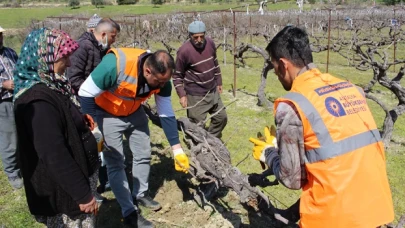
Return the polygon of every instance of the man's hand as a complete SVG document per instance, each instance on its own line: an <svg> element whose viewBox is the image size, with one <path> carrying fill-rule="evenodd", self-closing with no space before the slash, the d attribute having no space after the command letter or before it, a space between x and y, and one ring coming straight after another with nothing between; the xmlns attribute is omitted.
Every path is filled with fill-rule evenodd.
<svg viewBox="0 0 405 228"><path fill-rule="evenodd" d="M89 203L85 204L79 204L79 207L82 212L87 213L95 213L93 214L97 215L98 209L98 205L94 197L93 197L91 201Z"/></svg>
<svg viewBox="0 0 405 228"><path fill-rule="evenodd" d="M272 145L272 146L277 148L277 147L276 130L274 125L272 125L270 129L267 125L264 129L265 139L265 140L267 143Z"/></svg>
<svg viewBox="0 0 405 228"><path fill-rule="evenodd" d="M174 149L173 152L175 164L175 167L176 171L180 171L186 173L188 173L189 167L190 169L189 162L187 155L184 152L182 148L177 148L179 149Z"/></svg>
<svg viewBox="0 0 405 228"><path fill-rule="evenodd" d="M223 90L222 85L218 85L220 86L217 86L217 90L219 94L222 94Z"/></svg>
<svg viewBox="0 0 405 228"><path fill-rule="evenodd" d="M186 108L187 106L187 96L184 96L180 98L180 103L183 108Z"/></svg>
<svg viewBox="0 0 405 228"><path fill-rule="evenodd" d="M271 131L267 125L264 129L264 133L265 137L257 139L253 138L249 138L250 142L254 143L253 152L253 157L257 160L262 161L260 162L265 162L265 158L264 153L265 149L269 148L270 147L276 147L277 149L277 141L275 135L275 128L276 127L272 126Z"/></svg>
<svg viewBox="0 0 405 228"><path fill-rule="evenodd" d="M257 160L265 163L265 157L264 153L267 148L271 147L271 145L258 139L253 138L249 138L249 141L253 143L254 143L253 151L252 153L253 157Z"/></svg>
<svg viewBox="0 0 405 228"><path fill-rule="evenodd" d="M14 84L13 80L7 80L3 82L2 85L4 89L10 90L14 90Z"/></svg>
<svg viewBox="0 0 405 228"><path fill-rule="evenodd" d="M87 125L90 129L92 131L94 130L95 124L93 119L89 114L85 114L84 117L85 121Z"/></svg>

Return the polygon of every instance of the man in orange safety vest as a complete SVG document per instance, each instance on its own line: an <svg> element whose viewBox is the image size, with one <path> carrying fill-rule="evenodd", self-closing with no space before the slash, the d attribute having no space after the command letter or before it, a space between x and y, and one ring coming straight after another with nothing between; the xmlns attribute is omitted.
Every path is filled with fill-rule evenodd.
<svg viewBox="0 0 405 228"><path fill-rule="evenodd" d="M265 49L269 54L277 76L284 89L290 92L276 100L274 105L276 129L276 140L260 141L251 137L250 141L254 143L253 154L256 159L266 163L272 173L282 184L291 189L302 189L299 205L300 227L321 228L327 227L334 228L365 228L378 227L394 220L394 213L391 193L387 177L385 156L383 143L370 109L367 104L363 90L351 83L321 72L314 65L308 37L305 31L293 26L287 26L275 36ZM267 138L271 135L265 132Z"/></svg>

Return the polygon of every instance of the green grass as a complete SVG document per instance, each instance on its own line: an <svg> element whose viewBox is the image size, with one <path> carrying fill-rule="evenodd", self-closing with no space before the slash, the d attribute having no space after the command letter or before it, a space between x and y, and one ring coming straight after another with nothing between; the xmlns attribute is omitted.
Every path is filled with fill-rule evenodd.
<svg viewBox="0 0 405 228"><path fill-rule="evenodd" d="M31 227L35 228L37 227L41 227L32 217L29 212L25 197L25 193L23 189L18 190L14 190L9 184L6 176L4 173L2 165L0 165L1 169L0 174L0 227L14 228L25 227Z"/></svg>
<svg viewBox="0 0 405 228"><path fill-rule="evenodd" d="M263 127L274 123L273 112L257 106L257 97L237 91L236 96L237 101L227 107L229 122L223 133L223 140L227 142L226 146L231 153L232 163L235 165L239 163L238 168L244 173L261 172L260 164L251 157L252 144L248 141L249 137L254 137L258 131L263 131ZM44 9L37 8L31 9L0 9L0 20L4 28L24 28L33 15L38 19L58 15L89 15L96 13L105 16L124 15L138 13L174 12L179 9L179 5L172 4L154 8L150 6L109 6L99 9L89 6L82 7L76 11L65 7L59 7ZM403 175L405 171L405 154L403 147L405 140L405 116L400 116L395 124L394 139L402 144L393 143L386 151L387 163L387 169L393 197L396 219L405 213L405 181ZM26 203L24 190L12 190L3 172L0 170L0 227L43 227L32 219ZM154 146L153 151L151 179L151 188L155 193L162 190L168 194L178 188L173 180L178 179L179 175L174 170L172 160L166 156L160 155L156 152L169 145L161 129L151 125L151 142L159 147ZM247 60L247 68L237 68L236 87L249 93L256 94L260 81L260 75L263 64L262 58L252 58ZM356 84L363 85L369 81L372 75L372 71L359 71L347 66L347 61L338 54L331 52L330 59L329 72L338 77L347 79ZM105 195L112 201L102 207L98 221L98 227L110 228L122 227L120 210L111 191ZM222 71L224 92L222 98L225 106L235 99L232 94L233 82L233 59L227 51L226 56L226 66L223 62L224 55L222 51L218 50L218 56ZM283 208L294 203L299 197L301 191L291 191L280 185L264 189L276 206ZM266 91L266 96L271 100L286 94L273 72L268 75ZM373 90L381 92L374 94L382 99L390 108L398 103L394 96L382 86L376 85ZM211 6L181 5L181 11L194 10L207 10L222 9L236 5L215 4ZM385 114L378 105L369 100L369 105L379 128L382 128ZM326 68L326 52L314 54L314 61L323 72ZM15 36L5 40L5 46L21 45L21 37ZM403 59L405 55L405 47L402 43L397 46L397 58ZM179 101L176 93L173 91L172 103L175 110L180 109ZM292 4L283 2L275 5L269 3L269 7L289 8ZM262 48L266 45L259 37L253 37L253 43ZM163 217L165 216L145 210L144 213L148 218ZM227 196L228 204L235 208L238 204L237 200ZM177 117L186 115L186 111L182 110L175 113ZM162 48L162 44L152 44L153 49ZM250 220L244 215L240 215L245 224ZM239 37L240 41L248 41L248 37ZM387 51L391 54L393 50L391 46ZM180 43L170 44L177 48ZM195 207L189 210L197 210L195 204L190 205ZM394 72L390 72L390 77L394 76ZM340 34L346 37L350 34Z"/></svg>
<svg viewBox="0 0 405 228"><path fill-rule="evenodd" d="M249 157L239 164L238 168L244 173L261 172L260 164L250 156L252 146L248 139L255 136L258 131L263 131L263 126L273 124L274 120L272 112L256 106L257 98L237 91L236 97L237 101L227 107L229 122L223 133L223 140L227 142L227 147L231 154L232 162L235 166L247 156ZM4 174L0 171L0 226L11 227L42 227L33 220L28 211L23 190L12 190L7 181ZM392 191L396 215L396 219L405 212L405 181L403 175L405 171L405 155L401 145L394 144L386 151L387 161L387 169ZM154 152L151 179L151 187L154 192L162 191L171 192L178 187L173 181L177 178L178 174L174 172L172 160L166 156L158 155ZM262 64L261 59L248 59L248 68L237 68L237 88L241 88L245 91L255 94L259 85L259 81ZM108 192L106 196L112 200L101 209L98 219L99 227L111 228L122 227L122 222L119 208L112 193ZM283 208L294 203L299 197L301 191L291 191L280 185L273 187L269 187L264 190L277 207ZM235 99L232 94L233 76L233 59L228 56L226 66L222 61L222 53L218 53L222 71L224 91L222 96L225 106ZM366 83L370 77L370 72L360 72L345 66L333 65L329 67L330 73L341 76L345 76L355 83ZM266 91L267 97L273 99L286 93L282 88L273 72L268 75ZM159 149L154 147L153 151L164 149L169 145L161 129L151 125L151 135L152 143L159 145ZM400 116L395 126L394 137L405 142L405 118ZM369 102L378 126L382 126L384 114L379 107L372 102ZM324 53L315 54L315 62L321 62L318 65L321 70L325 70L324 59ZM178 97L173 90L172 104L175 110L180 109ZM145 210L145 215L150 218L162 216ZM391 104L395 103L390 96L381 96L384 100ZM336 53L331 53L332 59L337 62L342 61ZM186 115L185 110L175 112L178 117ZM227 203L233 207L239 203L235 199ZM244 215L240 215L245 223L249 223L249 219Z"/></svg>

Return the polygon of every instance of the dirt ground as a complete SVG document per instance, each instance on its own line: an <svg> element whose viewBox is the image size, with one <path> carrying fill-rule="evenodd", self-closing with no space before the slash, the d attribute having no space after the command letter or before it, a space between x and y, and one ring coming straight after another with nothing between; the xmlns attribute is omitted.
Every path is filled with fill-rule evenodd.
<svg viewBox="0 0 405 228"><path fill-rule="evenodd" d="M272 220L267 216L260 216L251 209L239 203L239 196L234 192L221 188L214 199L210 201L209 205L203 205L193 197L195 190L188 180L192 176L177 172L174 169L173 161L169 154L168 149L159 143L161 135L157 135L150 139L158 144L152 144L152 162L150 180L150 195L163 206L157 213L141 207L142 214L149 220L153 222L157 228L170 227L207 228L216 227L220 228L247 227L271 227ZM124 227L122 218L119 206L112 192L109 191L103 194L109 200L101 205L97 223L97 227L103 228ZM127 162L127 174L131 176L130 165ZM131 161L131 155L126 153L127 161Z"/></svg>

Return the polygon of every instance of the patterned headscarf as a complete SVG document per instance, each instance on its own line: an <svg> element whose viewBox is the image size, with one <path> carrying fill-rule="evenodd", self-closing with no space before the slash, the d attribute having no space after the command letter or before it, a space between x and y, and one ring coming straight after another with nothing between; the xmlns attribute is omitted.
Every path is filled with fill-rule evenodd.
<svg viewBox="0 0 405 228"><path fill-rule="evenodd" d="M41 28L33 31L28 35L21 49L14 73L14 82L15 86L14 91L14 99L16 99L35 84L42 83L46 84L51 89L64 95L69 97L75 105L80 106L78 101L72 90L70 83L64 74L60 75L54 72L54 63L60 59L74 52L79 47L78 43L71 39L69 35L63 31L56 29Z"/></svg>

